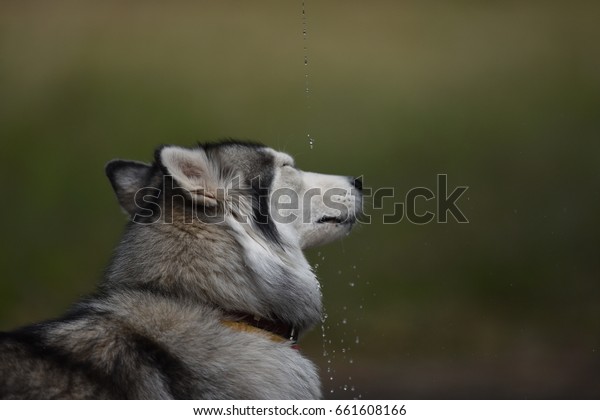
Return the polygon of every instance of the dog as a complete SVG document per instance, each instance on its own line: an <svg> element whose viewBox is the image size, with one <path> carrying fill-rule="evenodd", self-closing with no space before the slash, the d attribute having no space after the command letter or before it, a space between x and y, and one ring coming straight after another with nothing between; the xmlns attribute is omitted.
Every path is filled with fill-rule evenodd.
<svg viewBox="0 0 600 420"><path fill-rule="evenodd" d="M73 306L63 317L0 334L0 399L317 399L322 396L317 367L298 350L296 340L321 321L321 287L302 250L347 236L360 213L362 183L360 178L317 174L299 170L290 156L257 143L230 140L187 148L169 145L156 149L153 164L115 159L107 164L106 172L121 207L128 216L127 226L96 291Z"/></svg>

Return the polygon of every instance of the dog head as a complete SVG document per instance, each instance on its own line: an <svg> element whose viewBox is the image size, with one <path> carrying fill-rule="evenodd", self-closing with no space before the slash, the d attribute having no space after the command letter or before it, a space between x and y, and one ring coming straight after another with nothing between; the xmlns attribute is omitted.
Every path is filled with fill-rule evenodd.
<svg viewBox="0 0 600 420"><path fill-rule="evenodd" d="M191 224L194 219L210 223L227 223L230 218L262 234L264 239L298 246L303 249L324 244L340 238L348 233L356 221L361 205L362 181L357 178L305 172L297 168L292 156L258 144L228 141L201 146L191 149L174 146L161 147L155 152L156 163L152 165L131 161L114 160L107 165L106 171L122 207L135 223L180 222Z"/></svg>

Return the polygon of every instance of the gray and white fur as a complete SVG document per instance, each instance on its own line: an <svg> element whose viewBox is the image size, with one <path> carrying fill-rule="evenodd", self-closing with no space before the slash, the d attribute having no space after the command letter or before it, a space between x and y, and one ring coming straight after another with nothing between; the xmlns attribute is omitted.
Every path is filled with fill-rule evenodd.
<svg viewBox="0 0 600 420"><path fill-rule="evenodd" d="M289 341L275 341L270 333L231 327L244 316L290 326L302 335L321 320L321 288L302 250L348 235L361 205L360 179L310 173L297 170L291 157L259 144L228 141L187 148L166 145L156 150L154 163L117 160L108 163L106 171L120 205L130 218L97 292L75 304L63 317L0 334L0 399L100 398L105 399L317 399L322 395L316 367Z"/></svg>

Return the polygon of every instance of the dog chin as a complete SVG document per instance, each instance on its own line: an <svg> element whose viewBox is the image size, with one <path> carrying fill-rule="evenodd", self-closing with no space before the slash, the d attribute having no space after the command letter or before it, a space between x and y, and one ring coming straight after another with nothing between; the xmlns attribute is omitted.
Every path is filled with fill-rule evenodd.
<svg viewBox="0 0 600 420"><path fill-rule="evenodd" d="M348 235L355 223L356 219L353 218L342 221L331 220L322 222L317 222L313 224L313 228L300 237L300 245L303 250L318 246L324 245L342 238Z"/></svg>

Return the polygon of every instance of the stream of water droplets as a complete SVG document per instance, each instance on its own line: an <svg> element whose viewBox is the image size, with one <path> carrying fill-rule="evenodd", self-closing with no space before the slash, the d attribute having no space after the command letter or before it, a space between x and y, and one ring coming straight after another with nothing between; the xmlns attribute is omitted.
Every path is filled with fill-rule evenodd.
<svg viewBox="0 0 600 420"><path fill-rule="evenodd" d="M302 27L303 41L304 63L305 70L304 75L304 89L305 99L306 113L307 137L309 144L310 148L313 149L315 142L314 138L310 134L308 128L308 124L310 112L310 97L309 74L308 40L308 33L307 20L306 7L305 0L302 0Z"/></svg>
<svg viewBox="0 0 600 420"><path fill-rule="evenodd" d="M324 391L326 395L334 398L338 396L345 399L361 399L362 395L357 390L353 383L352 376L349 375L356 363L352 354L360 342L355 325L355 321L359 321L363 313L364 297L358 308L343 306L341 316L334 312L335 317L330 316L324 307L321 322L322 346L322 355L326 361ZM310 148L313 149L315 145L315 139L310 135L311 107L311 87L309 81L310 70L306 0L302 0L302 22L304 77L304 90L306 121L306 134ZM339 270L338 274L347 278L345 282L355 294L360 280L356 265L352 265L349 274ZM318 262L313 265L315 273L326 258L317 252ZM347 375L343 379L336 376L336 366ZM332 334L331 326L335 322L335 334Z"/></svg>
<svg viewBox="0 0 600 420"><path fill-rule="evenodd" d="M350 373L355 369L356 361L353 354L360 343L360 338L356 329L356 323L363 317L364 299L363 297L358 306L354 307L349 304L342 306L340 310L333 311L333 317L324 309L321 323L322 345L322 354L326 362L324 382L324 390L327 395L334 398L355 399L361 399L362 395L357 391ZM350 270L338 270L338 275L345 278L342 284L346 284L351 288L350 293L357 292L357 286L361 280L356 265L352 265ZM317 256L319 262L313 265L315 272L326 258L318 251ZM341 373L336 375L336 370Z"/></svg>

